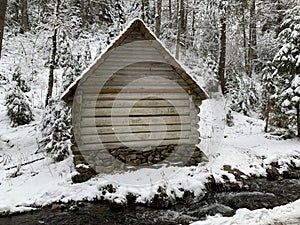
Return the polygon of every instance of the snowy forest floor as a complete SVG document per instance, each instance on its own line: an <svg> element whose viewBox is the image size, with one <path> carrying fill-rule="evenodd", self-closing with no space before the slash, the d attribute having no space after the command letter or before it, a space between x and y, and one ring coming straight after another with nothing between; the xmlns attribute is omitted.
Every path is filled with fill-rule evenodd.
<svg viewBox="0 0 300 225"><path fill-rule="evenodd" d="M71 178L76 172L70 157L60 163L55 163L43 152L36 153L38 148L36 140L38 136L39 112L35 112L36 116L36 121L28 125L12 128L9 122L4 104L0 104L0 213L10 213L26 211L57 202L63 202L102 199L126 205L126 196L130 193L136 196L136 203L149 203L158 191L159 187L163 187L170 199L181 198L185 191L193 192L195 196L202 196L205 191L205 184L212 174L217 182L224 182L224 176L232 182L238 182L234 174L233 169L241 170L242 178L246 179L252 176L267 176L267 170L272 162L278 162L280 174L289 169L290 164L300 167L300 139L280 140L263 132L263 121L234 113L234 127L229 127L225 125L224 115L223 98L212 98L201 105L201 130L202 141L200 146L210 160L195 167L165 167L157 169L144 168L133 172L127 172L108 175L100 175L86 182L78 184L73 184ZM231 218L215 217L209 217L208 220L197 224L222 224L226 221L237 221L247 217L252 224L260 224L255 222L261 217L276 217L281 213L290 218L295 218L299 217L300 200L291 204L270 210L263 209L255 211L251 211L244 209L238 210L235 216ZM115 191L106 191L112 186ZM26 165L22 164L35 160L36 161ZM3 96L0 101L4 101Z"/></svg>

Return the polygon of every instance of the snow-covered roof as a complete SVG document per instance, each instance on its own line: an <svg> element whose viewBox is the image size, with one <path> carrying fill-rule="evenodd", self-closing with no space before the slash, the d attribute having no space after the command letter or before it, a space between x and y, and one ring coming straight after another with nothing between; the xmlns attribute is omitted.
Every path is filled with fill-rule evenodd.
<svg viewBox="0 0 300 225"><path fill-rule="evenodd" d="M199 95L202 100L207 99L208 95L197 83L192 76L188 74L184 68L181 65L171 54L161 42L149 28L145 24L141 19L137 18L130 22L128 26L114 39L110 45L106 47L106 48L100 56L96 58L94 62L85 70L83 72L67 89L62 95L61 98L67 102L69 101L67 97L74 95L74 94L79 83L88 73L89 71L93 71L101 65L113 49L121 45L126 38L137 28L140 32L145 38L145 40L149 40L154 41L153 47L157 49L158 51L173 68L189 85L193 87L192 89Z"/></svg>

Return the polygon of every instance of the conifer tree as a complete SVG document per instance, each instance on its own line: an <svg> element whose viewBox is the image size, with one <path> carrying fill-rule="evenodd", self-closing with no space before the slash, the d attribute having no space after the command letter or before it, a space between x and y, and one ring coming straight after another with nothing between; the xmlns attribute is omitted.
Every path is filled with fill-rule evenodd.
<svg viewBox="0 0 300 225"><path fill-rule="evenodd" d="M67 67L69 63L71 56L71 51L70 46L69 39L67 35L65 30L63 29L59 32L58 39L58 48L57 61L57 65L63 68Z"/></svg>
<svg viewBox="0 0 300 225"><path fill-rule="evenodd" d="M29 92L31 90L30 86L29 86L21 73L21 68L18 66L17 66L14 72L12 77L12 81L15 81L17 86L21 89L21 91L25 92Z"/></svg>
<svg viewBox="0 0 300 225"><path fill-rule="evenodd" d="M75 60L74 57L70 57L72 58L68 61L70 62L67 66L62 75L62 92L64 92L74 81L81 73L82 72L82 68L79 61Z"/></svg>
<svg viewBox="0 0 300 225"><path fill-rule="evenodd" d="M71 121L70 110L63 101L59 100L55 100L51 99L45 110L40 128L42 133L42 138L39 143L41 148L46 152L50 154L52 158L56 161L61 161L65 159L69 155L70 151L71 141L70 143L71 135Z"/></svg>
<svg viewBox="0 0 300 225"><path fill-rule="evenodd" d="M272 111L271 106L275 104L274 103L271 98L271 96L275 93L276 87L274 83L274 77L276 70L276 69L272 64L271 62L267 62L267 66L263 69L262 82L261 102L261 115L264 120L265 118L265 126L264 131L268 133L268 129L271 111Z"/></svg>
<svg viewBox="0 0 300 225"><path fill-rule="evenodd" d="M6 95L5 102L5 104L7 108L7 114L9 117L11 121L11 126L15 127L16 126L28 124L35 119L34 118L28 99L26 97L17 85L16 82L12 82L10 89Z"/></svg>
<svg viewBox="0 0 300 225"><path fill-rule="evenodd" d="M279 50L275 56L273 62L273 66L276 67L276 73L274 77L276 84L276 91L273 96L274 102L274 108L275 112L273 120L273 124L291 131L295 127L299 125L298 119L299 103L297 96L298 96L298 77L300 73L300 7L297 6L287 11L285 16L281 25L281 31L279 34L278 40L281 45Z"/></svg>

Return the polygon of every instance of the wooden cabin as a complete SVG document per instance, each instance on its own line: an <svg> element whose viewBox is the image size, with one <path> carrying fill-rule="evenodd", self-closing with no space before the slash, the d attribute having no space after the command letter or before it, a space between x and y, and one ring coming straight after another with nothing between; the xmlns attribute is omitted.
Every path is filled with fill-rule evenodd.
<svg viewBox="0 0 300 225"><path fill-rule="evenodd" d="M76 164L87 163L98 172L108 172L115 168L123 168L127 166L144 166L166 164L194 165L201 161L202 153L195 147L199 142L199 114L201 102L207 98L206 94L165 48L150 30L144 24L140 19L136 19L128 27L107 49L67 90L62 97L72 109L73 128L74 138L73 145L74 160Z"/></svg>

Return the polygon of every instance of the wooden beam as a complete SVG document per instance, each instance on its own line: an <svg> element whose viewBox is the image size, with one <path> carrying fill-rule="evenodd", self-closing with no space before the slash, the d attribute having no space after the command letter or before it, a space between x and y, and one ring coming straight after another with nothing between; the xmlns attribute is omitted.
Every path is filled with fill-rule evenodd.
<svg viewBox="0 0 300 225"><path fill-rule="evenodd" d="M191 131L191 127L190 124L176 124L174 125L153 125L149 126L141 125L121 126L117 126L97 127L82 127L80 130L80 134L86 135L89 134L110 134L129 133L127 132L134 133L154 132L171 131Z"/></svg>
<svg viewBox="0 0 300 225"><path fill-rule="evenodd" d="M131 142L135 141L139 142L147 141L145 142L153 141L162 140L160 141L166 140L170 140L177 139L175 140L185 139L189 138L191 136L191 132L189 131L169 131L167 132L154 132L148 133L150 132L140 133L127 133L115 134L87 135L81 135L81 139L84 144L105 143Z"/></svg>
<svg viewBox="0 0 300 225"><path fill-rule="evenodd" d="M96 118L92 116L93 117L82 117L80 123L82 128L83 127L87 127L106 126L117 126L121 125L125 126L138 125L143 125L147 126L152 125L166 125L179 124L183 124L190 123L190 117L188 116L153 116L147 117L143 116L139 117L138 116L134 117L112 117L114 118L106 117L96 117Z"/></svg>
<svg viewBox="0 0 300 225"><path fill-rule="evenodd" d="M144 108L134 108L136 107L128 108L119 108L115 106L116 107L110 108L82 108L81 113L82 117L89 116L103 117L112 116L164 116L171 115L176 116L188 115L191 113L190 112L189 108L183 107L162 107L154 108L156 107Z"/></svg>
<svg viewBox="0 0 300 225"><path fill-rule="evenodd" d="M170 101L162 99L152 99L154 100L148 99L134 99L124 100L120 99L110 100L111 99L106 100L102 100L98 99L100 100L98 101L87 100L82 102L82 108L109 108L113 107L122 108L134 107L135 108L141 108L162 107L172 107L170 106L177 107L185 107L189 106L189 101L187 100L172 100Z"/></svg>

